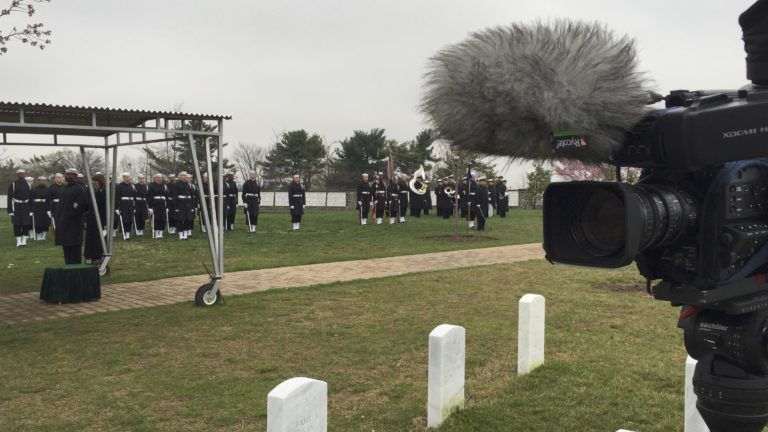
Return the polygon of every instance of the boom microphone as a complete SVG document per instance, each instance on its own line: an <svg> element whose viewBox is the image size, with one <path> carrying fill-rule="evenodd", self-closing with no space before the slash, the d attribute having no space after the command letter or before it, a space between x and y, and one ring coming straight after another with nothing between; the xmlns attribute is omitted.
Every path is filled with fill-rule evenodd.
<svg viewBox="0 0 768 432"><path fill-rule="evenodd" d="M590 163L610 161L613 151L619 147L626 133L643 117L648 103L655 102L645 77L638 71L634 41L626 37L615 37L613 33L600 24L558 20L551 24L537 23L530 25L516 24L488 29L471 34L467 40L439 51L430 61L421 108L432 120L441 137L462 149L517 158L547 160L559 158L575 159Z"/></svg>

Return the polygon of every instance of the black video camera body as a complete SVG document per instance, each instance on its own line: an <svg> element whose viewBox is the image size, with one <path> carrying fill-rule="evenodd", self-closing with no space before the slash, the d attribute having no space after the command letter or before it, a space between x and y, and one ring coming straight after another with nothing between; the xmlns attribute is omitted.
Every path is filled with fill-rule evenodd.
<svg viewBox="0 0 768 432"><path fill-rule="evenodd" d="M740 90L701 92L676 91L666 97L666 109L653 111L628 133L623 145L609 160L618 166L640 167L644 170L638 184L595 182L552 183L544 196L544 246L549 261L605 268L621 267L636 261L641 274L649 280L662 280L652 289L655 297L675 304L701 306L737 313L768 305L768 287L765 275L768 256L768 90L750 86Z"/></svg>

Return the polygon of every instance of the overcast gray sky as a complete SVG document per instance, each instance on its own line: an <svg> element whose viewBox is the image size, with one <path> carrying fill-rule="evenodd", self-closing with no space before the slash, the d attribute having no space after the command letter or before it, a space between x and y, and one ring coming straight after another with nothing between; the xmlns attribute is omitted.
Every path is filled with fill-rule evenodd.
<svg viewBox="0 0 768 432"><path fill-rule="evenodd" d="M642 67L656 82L660 93L673 89L736 88L746 83L743 47L737 17L753 0L485 0L463 1L441 0L279 0L265 1L249 0L54 0L49 4L40 4L35 17L53 31L52 44L43 52L14 43L0 61L0 100L7 101L167 110L183 102L183 111L230 115L234 118L225 124L226 141L269 145L278 132L302 128L319 134L329 142L341 140L357 129L385 128L390 139L410 140L428 123L418 110L423 75L428 58L443 46L463 40L470 32L491 26L538 19L565 18L596 20L637 40ZM12 148L16 155L29 155L42 149ZM523 174L514 170L509 176L515 183ZM0 20L0 28L6 29L6 21Z"/></svg>

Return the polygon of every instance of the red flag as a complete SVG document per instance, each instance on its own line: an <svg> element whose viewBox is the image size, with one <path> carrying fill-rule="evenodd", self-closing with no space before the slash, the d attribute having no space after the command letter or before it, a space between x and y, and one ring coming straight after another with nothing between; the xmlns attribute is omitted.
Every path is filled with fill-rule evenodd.
<svg viewBox="0 0 768 432"><path fill-rule="evenodd" d="M388 181L392 181L394 173L393 163L393 159L391 153L388 158L387 169L387 175Z"/></svg>

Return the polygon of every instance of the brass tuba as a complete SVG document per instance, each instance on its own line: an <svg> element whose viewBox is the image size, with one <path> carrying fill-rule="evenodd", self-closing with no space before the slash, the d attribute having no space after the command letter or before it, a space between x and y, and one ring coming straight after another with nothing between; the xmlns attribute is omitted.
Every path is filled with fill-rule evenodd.
<svg viewBox="0 0 768 432"><path fill-rule="evenodd" d="M423 166L422 166L413 174L413 178L409 182L409 187L411 191L418 195L424 195L428 190L428 185L424 181L425 174ZM416 188L415 184L418 177L422 178L421 188Z"/></svg>
<svg viewBox="0 0 768 432"><path fill-rule="evenodd" d="M453 197L455 193L455 189L449 186L446 186L443 191L445 194L451 198L453 198Z"/></svg>

